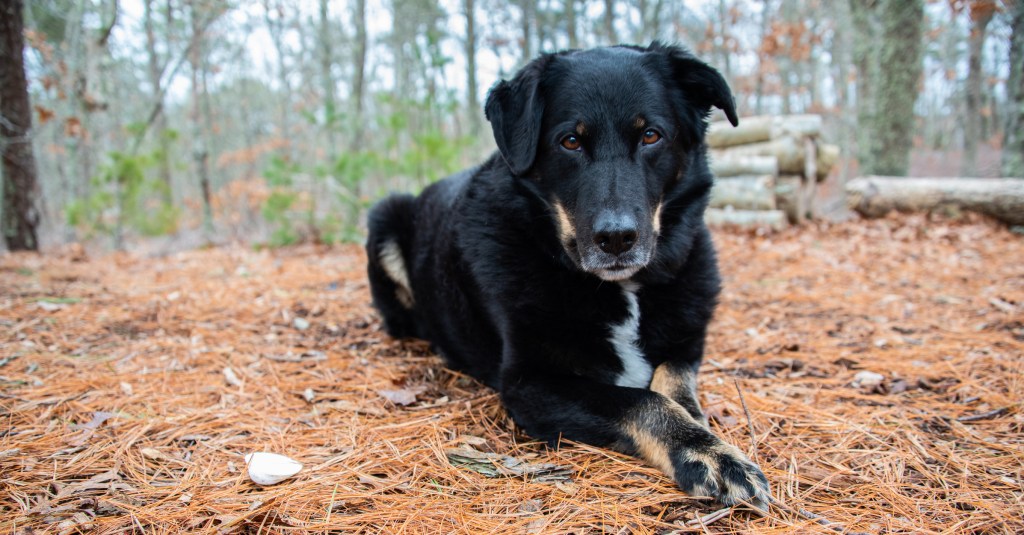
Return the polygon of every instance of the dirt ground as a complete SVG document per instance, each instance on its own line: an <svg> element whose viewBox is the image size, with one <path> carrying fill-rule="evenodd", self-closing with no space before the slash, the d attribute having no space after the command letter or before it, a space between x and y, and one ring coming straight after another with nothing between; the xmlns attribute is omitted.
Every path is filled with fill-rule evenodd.
<svg viewBox="0 0 1024 535"><path fill-rule="evenodd" d="M369 303L362 252L356 247L302 247L270 251L223 247L149 259L125 254L88 258L72 247L57 255L0 255L0 533L287 533L636 533L711 532L1022 533L1024 525L1024 238L981 220L949 222L907 216L803 228L761 236L749 232L715 231L726 285L701 375L702 400L718 432L754 457L765 470L778 503L763 517L742 508L724 510L679 492L666 477L637 460L579 444L549 449L517 431L491 390L445 369L422 343L392 341L381 330ZM305 466L294 478L262 488L248 480L243 455L255 451L285 453Z"/></svg>

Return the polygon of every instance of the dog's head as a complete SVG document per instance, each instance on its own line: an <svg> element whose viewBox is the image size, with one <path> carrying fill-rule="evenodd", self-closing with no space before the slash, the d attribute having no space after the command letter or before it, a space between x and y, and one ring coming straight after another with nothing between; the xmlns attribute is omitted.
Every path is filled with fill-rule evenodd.
<svg viewBox="0 0 1024 535"><path fill-rule="evenodd" d="M576 266L605 280L627 280L651 261L662 227L663 207L689 188L710 188L710 177L704 168L691 172L693 166L704 166L706 120L712 106L722 109L734 126L737 122L734 99L722 75L681 48L653 43L649 48L615 47L544 55L527 65L510 81L500 81L489 94L485 107L500 153L514 175L547 204L565 251ZM686 184L688 179L703 180L708 184Z"/></svg>

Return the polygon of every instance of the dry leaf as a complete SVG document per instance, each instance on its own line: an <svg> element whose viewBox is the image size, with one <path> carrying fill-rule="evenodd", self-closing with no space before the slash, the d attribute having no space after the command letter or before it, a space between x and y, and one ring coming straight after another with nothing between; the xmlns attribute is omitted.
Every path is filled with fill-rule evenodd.
<svg viewBox="0 0 1024 535"><path fill-rule="evenodd" d="M397 405L404 406L411 405L417 401L417 396L425 392L427 387L421 386L413 387L392 390L378 390L377 393L389 401Z"/></svg>

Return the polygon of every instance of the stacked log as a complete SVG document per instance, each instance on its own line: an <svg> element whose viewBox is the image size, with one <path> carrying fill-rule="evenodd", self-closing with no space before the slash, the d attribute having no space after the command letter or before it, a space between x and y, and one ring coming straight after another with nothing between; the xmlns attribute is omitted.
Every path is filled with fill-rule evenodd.
<svg viewBox="0 0 1024 535"><path fill-rule="evenodd" d="M707 139L709 147L712 171L716 177L716 185L712 192L708 221L727 222L734 220L737 225L760 224L770 220L770 226L777 227L776 220L797 224L815 216L814 195L817 183L824 180L839 158L839 147L823 143L820 138L822 122L821 115L757 116L741 118L739 126L734 128L725 121L711 123ZM756 216L745 211L764 212L779 211L784 217L778 215Z"/></svg>

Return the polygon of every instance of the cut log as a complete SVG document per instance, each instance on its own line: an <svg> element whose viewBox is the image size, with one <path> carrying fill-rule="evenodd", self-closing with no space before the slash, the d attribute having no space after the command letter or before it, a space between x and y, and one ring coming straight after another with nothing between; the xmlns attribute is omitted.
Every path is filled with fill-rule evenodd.
<svg viewBox="0 0 1024 535"><path fill-rule="evenodd" d="M835 145L822 143L818 145L817 156L817 181L821 182L825 180L834 166L838 163L841 152L839 146Z"/></svg>
<svg viewBox="0 0 1024 535"><path fill-rule="evenodd" d="M788 136L796 138L807 137L815 137L820 135L822 124L822 116L813 114L802 115L768 116L754 116L741 118L738 126L734 127L726 121L718 121L711 123L707 137L708 145L713 148L723 148L768 141L782 137Z"/></svg>
<svg viewBox="0 0 1024 535"><path fill-rule="evenodd" d="M790 136L786 136L769 141L730 147L726 149L712 150L711 155L712 161L725 161L731 158L738 158L756 156L774 156L777 160L779 173L798 174L805 172L805 148L803 143Z"/></svg>
<svg viewBox="0 0 1024 535"><path fill-rule="evenodd" d="M980 179L976 178L910 178L869 176L855 179L846 184L847 206L868 217L881 217L893 210L910 212L949 209L982 213L1012 225L1024 225L1024 180L1013 178Z"/></svg>
<svg viewBox="0 0 1024 535"><path fill-rule="evenodd" d="M786 214L779 210L764 211L742 210L732 210L713 208L708 208L705 214L705 221L710 226L733 226L747 228L768 228L776 230L781 230L787 226Z"/></svg>
<svg viewBox="0 0 1024 535"><path fill-rule="evenodd" d="M808 211L808 198L805 194L805 190L802 177L793 175L785 175L780 177L776 180L775 193L777 208L785 213L790 224L800 224L805 221Z"/></svg>
<svg viewBox="0 0 1024 535"><path fill-rule="evenodd" d="M716 152L712 156L710 164L713 174L717 177L725 177L751 175L765 175L778 176L778 160L772 156L736 156L727 151Z"/></svg>
<svg viewBox="0 0 1024 535"><path fill-rule="evenodd" d="M731 207L735 209L756 210L774 210L776 206L775 191L775 180L773 175L747 175L716 179L711 194L710 206L716 208Z"/></svg>

